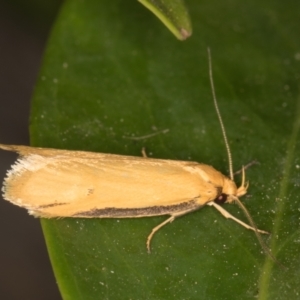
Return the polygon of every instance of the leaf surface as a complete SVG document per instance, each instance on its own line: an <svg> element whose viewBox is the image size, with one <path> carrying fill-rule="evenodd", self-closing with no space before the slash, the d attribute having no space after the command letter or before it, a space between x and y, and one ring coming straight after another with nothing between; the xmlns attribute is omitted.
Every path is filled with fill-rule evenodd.
<svg viewBox="0 0 300 300"><path fill-rule="evenodd" d="M208 76L207 46L211 47L216 91L231 146L235 170L256 158L261 164L246 171L250 184L248 195L241 199L250 212L258 227L271 232L272 236L264 237L277 259L289 269L284 271L263 254L255 235L232 221L225 219L210 206L177 219L158 232L152 241L152 254L147 254L145 241L152 228L163 221L165 216L139 219L75 219L41 220L55 274L64 299L254 299L296 299L300 292L298 281L300 271L299 190L300 181L299 136L300 102L299 91L300 43L297 32L299 4L290 0L289 4L275 1L243 3L234 0L228 1L188 2L194 29L193 36L183 43L178 41L137 2L97 0L84 1L74 0L65 2L51 35L33 100L31 120L31 145L67 149L140 156L144 146L151 157L204 162L228 175L228 164L219 124L214 110ZM239 218L246 220L236 205L225 205L226 209ZM170 131L148 138L136 140L125 138L143 136L165 129Z"/></svg>

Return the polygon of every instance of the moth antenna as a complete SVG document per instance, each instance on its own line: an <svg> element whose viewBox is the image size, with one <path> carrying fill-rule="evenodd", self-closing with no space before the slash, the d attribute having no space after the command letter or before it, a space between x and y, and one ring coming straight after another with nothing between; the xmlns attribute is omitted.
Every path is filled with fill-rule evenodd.
<svg viewBox="0 0 300 300"><path fill-rule="evenodd" d="M273 261L279 265L282 269L286 270L287 268L275 258L271 251L266 244L258 231L258 229L250 214L247 209L239 199L238 197L234 197L234 200L243 211L252 227L255 229L254 231L257 238L261 246L266 254L270 256Z"/></svg>
<svg viewBox="0 0 300 300"><path fill-rule="evenodd" d="M212 64L210 48L208 46L207 51L208 51L209 71L209 76L210 80L211 88L214 104L219 121L221 128L227 152L229 165L229 169L230 179L233 180L234 178L233 172L233 168L232 157L229 144L228 141L226 131L223 122L221 114L219 108L216 96L213 78L212 68Z"/></svg>

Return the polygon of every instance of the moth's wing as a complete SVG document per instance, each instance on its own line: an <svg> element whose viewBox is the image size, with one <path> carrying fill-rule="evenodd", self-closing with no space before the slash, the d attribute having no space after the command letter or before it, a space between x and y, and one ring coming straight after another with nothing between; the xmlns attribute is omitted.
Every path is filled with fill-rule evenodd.
<svg viewBox="0 0 300 300"><path fill-rule="evenodd" d="M79 216L86 217L109 217L119 211L119 216L128 217L137 214L137 210L142 209L145 215L171 214L172 209L181 209L180 205L185 205L192 208L199 207L216 198L217 192L216 187L206 180L200 164L178 161L151 159L89 152L46 149L27 147L25 154L21 157L7 174L3 191L5 199L15 204L28 209L33 214L38 216L53 217ZM125 209L129 214L123 215Z"/></svg>

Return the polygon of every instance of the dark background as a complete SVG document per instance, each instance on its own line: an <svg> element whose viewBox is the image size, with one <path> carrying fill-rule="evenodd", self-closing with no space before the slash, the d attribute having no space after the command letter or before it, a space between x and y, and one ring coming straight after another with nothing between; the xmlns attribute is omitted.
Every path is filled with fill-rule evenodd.
<svg viewBox="0 0 300 300"><path fill-rule="evenodd" d="M24 1L10 0L0 1L0 143L29 145L29 124L30 100L33 93L47 39L59 8L60 1L52 0L50 5L44 1L28 0ZM39 299L49 299L53 300L61 299L50 264L41 229L39 220L29 216L25 210L12 205L0 198L0 234L1 238L0 255L0 296L1 300L28 299L32 300ZM14 161L15 155L0 150L0 178L1 182L10 166Z"/></svg>

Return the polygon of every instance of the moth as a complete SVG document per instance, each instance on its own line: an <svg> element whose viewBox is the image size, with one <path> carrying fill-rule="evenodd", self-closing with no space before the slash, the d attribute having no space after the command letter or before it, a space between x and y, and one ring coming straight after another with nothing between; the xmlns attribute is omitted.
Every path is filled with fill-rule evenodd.
<svg viewBox="0 0 300 300"><path fill-rule="evenodd" d="M245 180L245 169L242 170L242 185L238 188L233 179L232 160L228 142L216 99L213 81L210 51L208 51L209 57L209 73L214 103L221 126L229 160L230 177L225 176L211 166L190 161L184 161L168 160L80 151L74 151L0 144L1 149L18 153L20 157L8 172L2 188L4 199L27 210L32 216L44 218L60 218L64 217L81 218L135 218L165 215L170 216L165 221L153 228L147 239L147 248L150 253L150 243L153 236L160 228L173 221L178 217L197 210L206 205L213 206L226 218L230 218L246 228L254 231L265 251L273 257L259 234L268 232L258 229L247 210L239 198L247 193L248 185ZM231 215L220 204L236 202L245 213L249 221L249 225Z"/></svg>

